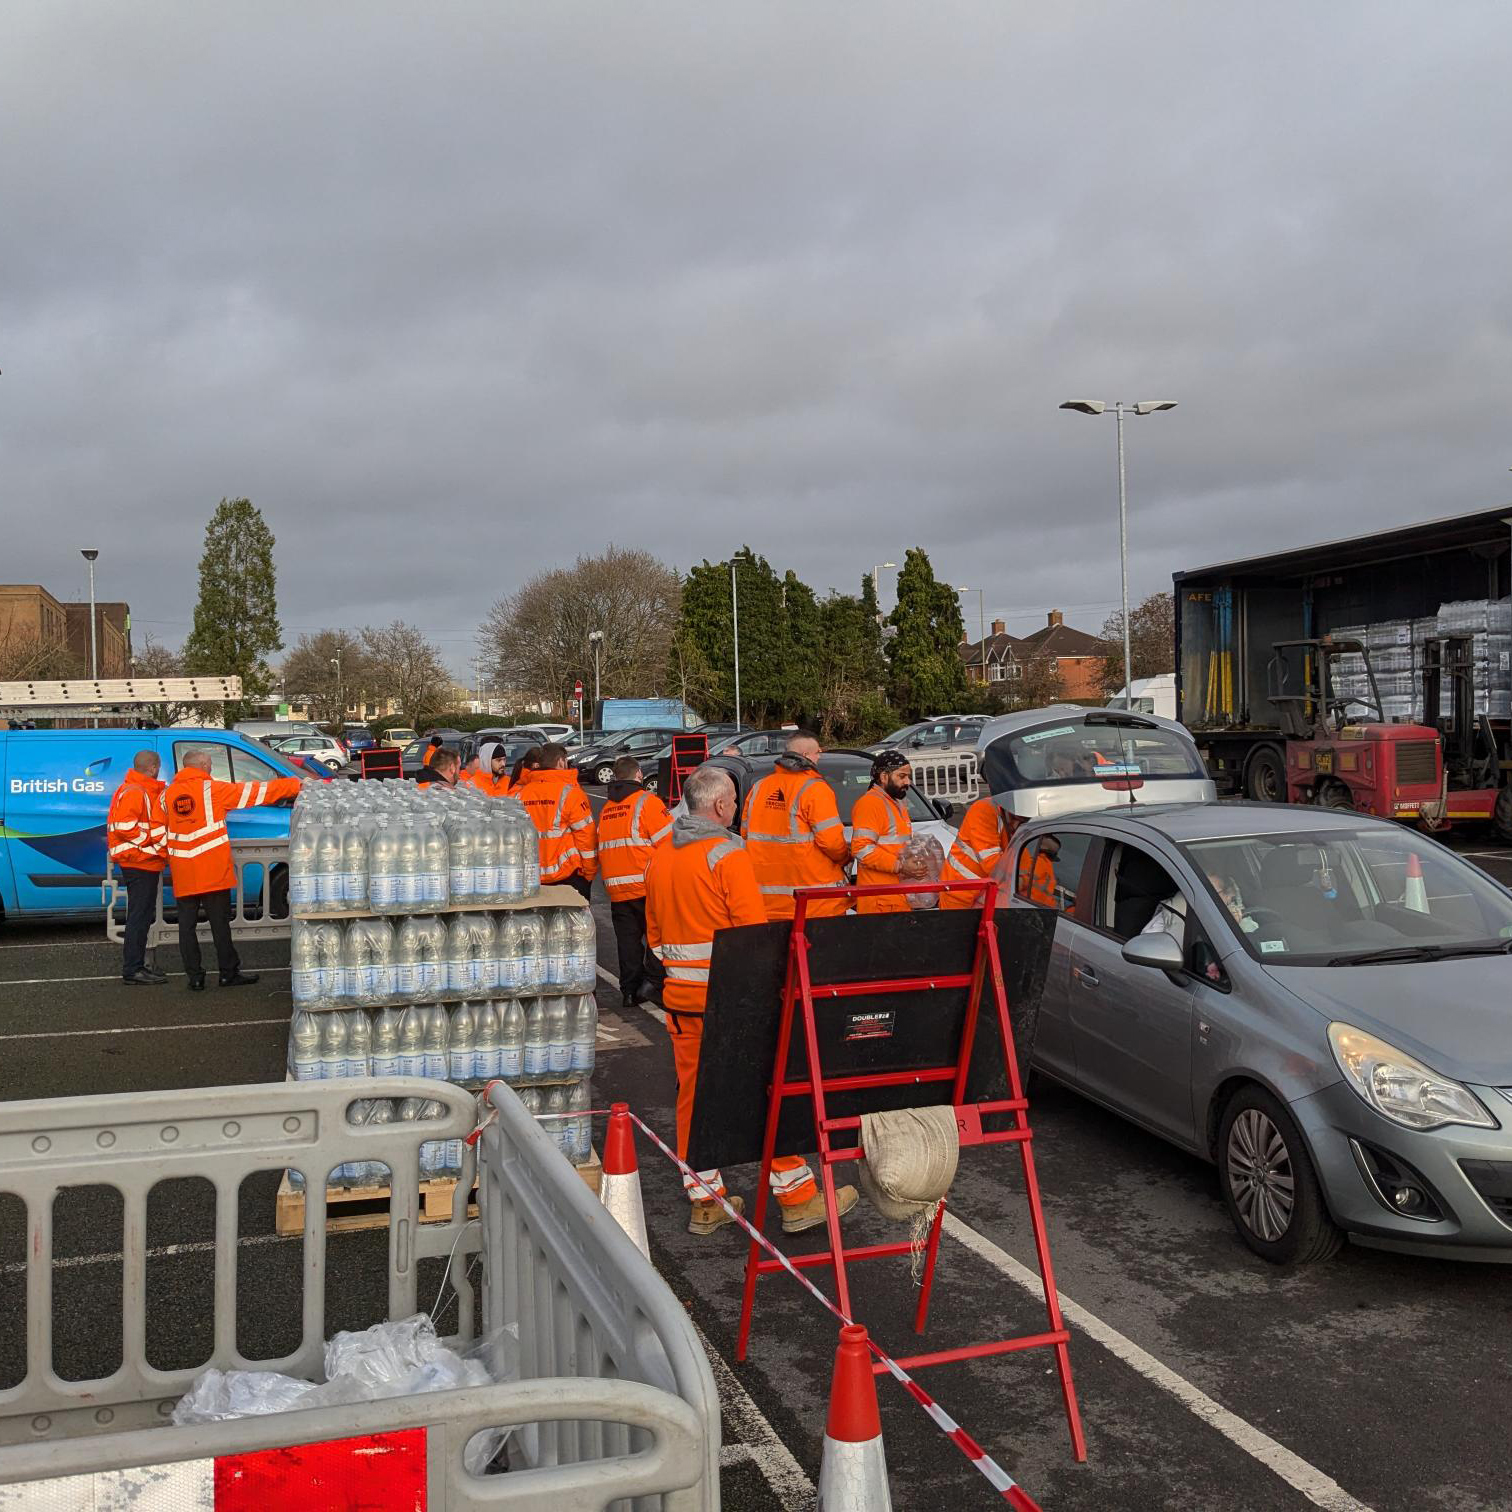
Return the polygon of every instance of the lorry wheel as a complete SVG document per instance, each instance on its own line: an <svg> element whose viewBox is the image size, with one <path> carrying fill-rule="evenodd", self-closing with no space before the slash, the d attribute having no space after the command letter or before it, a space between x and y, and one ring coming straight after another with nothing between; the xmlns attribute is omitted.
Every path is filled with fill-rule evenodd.
<svg viewBox="0 0 1512 1512"><path fill-rule="evenodd" d="M1244 789L1246 797L1254 801L1267 802L1285 802L1286 796L1285 763L1279 751L1273 746L1261 746L1252 753L1244 771Z"/></svg>
<svg viewBox="0 0 1512 1512"><path fill-rule="evenodd" d="M1354 806L1352 795L1348 787L1339 780L1321 782L1314 792L1314 802L1321 807L1340 810L1351 810Z"/></svg>
<svg viewBox="0 0 1512 1512"><path fill-rule="evenodd" d="M1499 792L1493 809L1492 822L1497 835L1503 840L1512 843L1512 786L1503 786Z"/></svg>

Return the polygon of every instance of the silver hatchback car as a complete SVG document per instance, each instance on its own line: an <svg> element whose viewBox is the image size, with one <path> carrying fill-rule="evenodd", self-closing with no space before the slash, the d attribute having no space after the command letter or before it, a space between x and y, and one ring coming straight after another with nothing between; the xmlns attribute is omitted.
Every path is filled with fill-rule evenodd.
<svg viewBox="0 0 1512 1512"><path fill-rule="evenodd" d="M1284 1265L1322 1259L1347 1235L1359 1243L1512 1263L1512 894L1449 850L1404 827L1346 812L1257 804L1136 806L1029 823L1016 834L1005 866L1015 905L1059 911L1034 1060L1039 1070L1217 1165L1223 1198L1241 1237L1261 1257Z"/></svg>

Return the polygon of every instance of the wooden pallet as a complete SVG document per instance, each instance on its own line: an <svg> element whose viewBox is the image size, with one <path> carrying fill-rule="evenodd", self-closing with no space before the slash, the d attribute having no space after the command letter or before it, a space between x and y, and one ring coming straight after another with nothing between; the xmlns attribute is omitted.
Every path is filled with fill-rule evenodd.
<svg viewBox="0 0 1512 1512"><path fill-rule="evenodd" d="M389 1227L391 1188L387 1185L356 1187L328 1187L326 1193L326 1233L360 1231ZM438 1178L420 1182L418 1210L421 1224L444 1223L453 1219L458 1181L454 1178ZM304 1188L293 1187L285 1170L276 1196L275 1231L281 1237L295 1237L304 1233L306 1205ZM574 1168L596 1196L599 1192L602 1166L596 1152L587 1164ZM477 1217L476 1189L469 1194L468 1217Z"/></svg>

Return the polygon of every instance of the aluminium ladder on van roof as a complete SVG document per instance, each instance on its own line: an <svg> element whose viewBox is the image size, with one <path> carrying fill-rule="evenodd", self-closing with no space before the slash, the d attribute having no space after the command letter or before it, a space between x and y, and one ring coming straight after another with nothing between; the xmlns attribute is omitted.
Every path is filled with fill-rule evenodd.
<svg viewBox="0 0 1512 1512"><path fill-rule="evenodd" d="M79 679L56 681L22 681L0 682L0 715L16 709L36 713L55 709L64 710L147 705L165 703L234 702L242 698L242 682L239 676L213 676L205 677L137 678L107 680Z"/></svg>

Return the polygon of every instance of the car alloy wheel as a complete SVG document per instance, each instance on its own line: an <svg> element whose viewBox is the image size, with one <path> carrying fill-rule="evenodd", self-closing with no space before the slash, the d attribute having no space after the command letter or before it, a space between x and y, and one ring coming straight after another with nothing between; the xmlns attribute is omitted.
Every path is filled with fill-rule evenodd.
<svg viewBox="0 0 1512 1512"><path fill-rule="evenodd" d="M1290 1226L1295 1205L1295 1181L1290 1152L1284 1137L1262 1110L1250 1106L1239 1113L1231 1126L1225 1155L1230 1186L1241 1221L1259 1238L1271 1244L1283 1238Z"/></svg>
<svg viewBox="0 0 1512 1512"><path fill-rule="evenodd" d="M606 785L613 779L613 766L605 763L597 768L595 774L595 782L600 785Z"/></svg>

